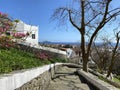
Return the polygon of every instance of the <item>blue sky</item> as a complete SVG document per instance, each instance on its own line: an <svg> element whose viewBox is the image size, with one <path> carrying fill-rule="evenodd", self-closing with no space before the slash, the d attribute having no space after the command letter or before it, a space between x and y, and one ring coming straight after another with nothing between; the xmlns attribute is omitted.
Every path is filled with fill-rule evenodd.
<svg viewBox="0 0 120 90"><path fill-rule="evenodd" d="M0 12L3 12L8 14L14 19L19 19L28 24L37 25L39 26L39 41L45 41L45 40L49 41L66 42L76 42L80 40L80 33L76 30L74 28L70 27L66 30L63 26L63 28L61 27L62 28L57 28L57 26L55 22L50 22L50 18L54 11L54 10L60 6L66 5L69 3L65 3L69 1L70 0L0 0Z"/></svg>

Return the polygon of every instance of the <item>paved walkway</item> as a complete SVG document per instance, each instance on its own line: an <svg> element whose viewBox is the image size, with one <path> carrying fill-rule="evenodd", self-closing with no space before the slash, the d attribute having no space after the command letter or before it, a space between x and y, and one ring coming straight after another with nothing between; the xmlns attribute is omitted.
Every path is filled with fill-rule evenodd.
<svg viewBox="0 0 120 90"><path fill-rule="evenodd" d="M85 83L82 83L79 77L80 76L78 76L74 73L76 73L76 68L70 68L66 66L64 66L60 68L59 69L56 73L53 80L51 82L49 88L49 90L90 90L89 86Z"/></svg>

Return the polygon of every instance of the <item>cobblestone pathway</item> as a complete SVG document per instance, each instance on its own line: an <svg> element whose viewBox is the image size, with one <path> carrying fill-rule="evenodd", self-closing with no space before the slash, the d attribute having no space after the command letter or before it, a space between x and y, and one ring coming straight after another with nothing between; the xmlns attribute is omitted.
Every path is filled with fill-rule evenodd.
<svg viewBox="0 0 120 90"><path fill-rule="evenodd" d="M86 84L81 82L80 78L78 78L80 77L75 74L76 70L76 68L70 68L66 66L64 66L60 68L59 69L56 73L53 80L51 82L49 88L49 90L90 90L89 86Z"/></svg>

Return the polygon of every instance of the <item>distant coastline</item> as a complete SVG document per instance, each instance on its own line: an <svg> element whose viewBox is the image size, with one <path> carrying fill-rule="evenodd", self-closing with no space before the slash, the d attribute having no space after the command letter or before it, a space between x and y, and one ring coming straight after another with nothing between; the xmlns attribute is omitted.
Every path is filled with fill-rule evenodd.
<svg viewBox="0 0 120 90"><path fill-rule="evenodd" d="M80 42L56 42L46 41L42 41L44 42L39 42L39 44L62 44L67 45L65 44L74 45L80 45ZM96 44L97 46L102 45L102 42L96 42ZM115 46L116 43L112 43L112 46ZM87 42L86 43L87 45ZM120 47L120 44L119 45Z"/></svg>
<svg viewBox="0 0 120 90"><path fill-rule="evenodd" d="M44 41L42 42L38 42L41 44L65 44L76 45L80 45L80 42L52 42L48 41Z"/></svg>

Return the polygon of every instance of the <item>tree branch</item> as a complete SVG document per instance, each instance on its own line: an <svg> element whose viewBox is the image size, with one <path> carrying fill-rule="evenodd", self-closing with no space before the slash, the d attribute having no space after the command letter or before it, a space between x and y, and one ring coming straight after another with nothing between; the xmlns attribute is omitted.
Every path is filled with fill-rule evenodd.
<svg viewBox="0 0 120 90"><path fill-rule="evenodd" d="M101 14L102 13L99 13L97 14L84 25L86 25L90 24L95 18Z"/></svg>
<svg viewBox="0 0 120 90"><path fill-rule="evenodd" d="M111 1L112 0L108 0L107 4L106 2L106 7L104 15L102 20L98 26L93 34L90 39L90 41L88 45L87 53L89 56L90 47L91 49L92 42L95 36L98 32L105 24L104 22L105 22L108 12L109 5Z"/></svg>
<svg viewBox="0 0 120 90"><path fill-rule="evenodd" d="M69 19L71 23L75 28L81 32L81 28L80 28L76 25L72 19L71 12L72 11L67 9L69 15Z"/></svg>

